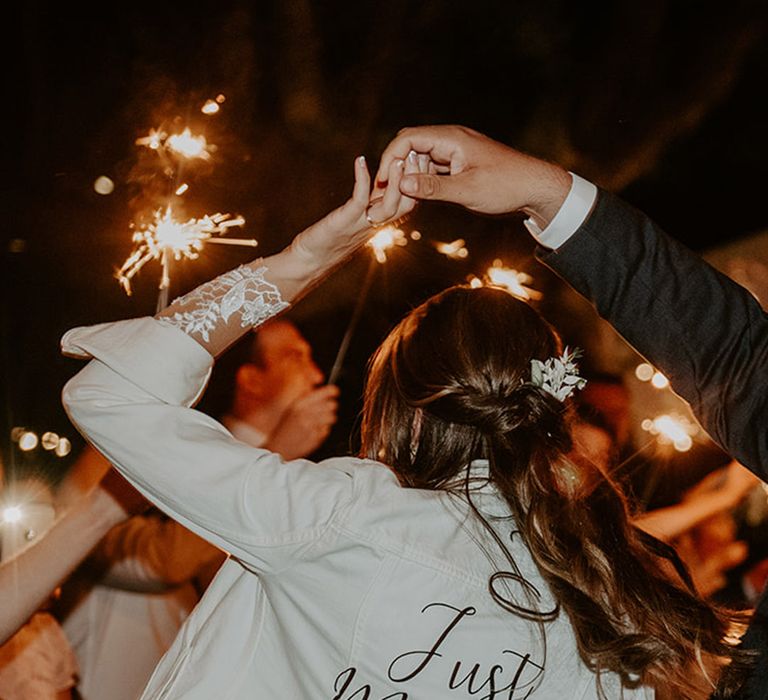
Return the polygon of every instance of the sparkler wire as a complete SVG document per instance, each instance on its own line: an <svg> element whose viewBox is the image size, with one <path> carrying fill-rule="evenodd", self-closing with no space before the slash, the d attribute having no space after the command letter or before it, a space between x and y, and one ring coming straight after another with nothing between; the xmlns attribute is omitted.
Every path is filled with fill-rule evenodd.
<svg viewBox="0 0 768 700"><path fill-rule="evenodd" d="M328 378L328 384L335 384L341 370L342 365L349 347L352 336L360 319L365 302L374 278L376 270L379 265L375 257L371 256L368 269L349 323L341 342L338 351Z"/></svg>

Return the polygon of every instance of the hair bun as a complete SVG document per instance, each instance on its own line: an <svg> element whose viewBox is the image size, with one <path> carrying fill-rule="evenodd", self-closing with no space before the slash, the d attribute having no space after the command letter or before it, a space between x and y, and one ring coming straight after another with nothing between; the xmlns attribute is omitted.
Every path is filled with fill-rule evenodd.
<svg viewBox="0 0 768 700"><path fill-rule="evenodd" d="M565 407L562 403L546 391L529 383L519 385L510 392L505 394L480 393L475 391L466 392L462 401L465 420L461 421L475 426L486 435L502 437L523 431L537 434L543 437L560 437L566 432L564 418Z"/></svg>

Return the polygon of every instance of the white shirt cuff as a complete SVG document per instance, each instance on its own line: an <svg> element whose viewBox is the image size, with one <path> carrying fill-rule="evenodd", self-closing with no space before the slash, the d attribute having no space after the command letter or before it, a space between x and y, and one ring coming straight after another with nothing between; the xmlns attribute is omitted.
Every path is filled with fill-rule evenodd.
<svg viewBox="0 0 768 700"><path fill-rule="evenodd" d="M552 249L556 249L566 242L586 220L594 204L597 194L597 189L595 185L571 172L572 185L568 195L557 213L547 227L543 231L532 219L526 219L524 223L529 232L537 241L540 245Z"/></svg>

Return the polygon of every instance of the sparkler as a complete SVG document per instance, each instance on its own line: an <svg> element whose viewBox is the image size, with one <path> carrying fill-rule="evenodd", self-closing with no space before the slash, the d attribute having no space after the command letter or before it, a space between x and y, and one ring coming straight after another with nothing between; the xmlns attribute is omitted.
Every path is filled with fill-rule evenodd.
<svg viewBox="0 0 768 700"><path fill-rule="evenodd" d="M151 223L135 232L132 238L135 248L115 275L128 296L132 294L131 279L151 260L161 260L161 279L159 287L162 294L157 306L162 309L167 303L167 291L170 285L170 266L172 260L189 259L197 259L205 243L254 247L258 245L256 239L228 238L213 238L214 234L225 235L231 227L241 227L245 222L243 217L230 218L232 215L218 213L204 216L199 219L192 218L182 223L175 221L170 205L164 212L156 210L154 219Z"/></svg>
<svg viewBox="0 0 768 700"><path fill-rule="evenodd" d="M487 285L503 288L516 297L524 301L541 299L542 293L529 286L533 281L533 277L524 272L520 272L511 268L504 267L501 260L496 259L486 272L484 280L475 276L469 278L469 283L472 288L476 288Z"/></svg>
<svg viewBox="0 0 768 700"><path fill-rule="evenodd" d="M173 151L178 154L191 159L200 158L207 161L210 157L209 147L204 136L193 136L189 128L185 128L181 134L173 134L168 137L167 142L167 146Z"/></svg>
<svg viewBox="0 0 768 700"><path fill-rule="evenodd" d="M501 287L507 290L514 296L523 300L536 300L541 298L542 294L529 286L533 282L533 278L525 272L520 272L511 268L504 267L501 261L497 259L488 269L486 273L491 285Z"/></svg>
<svg viewBox="0 0 768 700"><path fill-rule="evenodd" d="M387 261L386 251L391 249L396 246L401 247L407 245L407 238L402 230L393 226L387 226L378 230L374 236L368 241L367 245L373 249L375 259L382 264Z"/></svg>
<svg viewBox="0 0 768 700"><path fill-rule="evenodd" d="M699 433L699 428L682 416L664 414L652 419L645 419L641 425L644 430L658 437L661 444L672 444L675 450L681 452L688 452L693 447L693 438Z"/></svg>
<svg viewBox="0 0 768 700"><path fill-rule="evenodd" d="M22 510L20 506L14 505L5 507L2 512L2 518L5 523L18 523L22 518L23 514Z"/></svg>
<svg viewBox="0 0 768 700"><path fill-rule="evenodd" d="M150 129L148 135L136 139L135 145L144 146L159 152L172 151L175 155L190 159L196 159L209 160L213 151L215 150L215 145L208 144L204 135L193 135L190 129L187 127L180 133L169 134L161 129Z"/></svg>
<svg viewBox="0 0 768 700"><path fill-rule="evenodd" d="M434 245L438 252L451 259L463 259L468 257L468 251L465 245L464 239L457 239L448 243L436 242Z"/></svg>
<svg viewBox="0 0 768 700"><path fill-rule="evenodd" d="M379 264L384 264L387 260L387 252L395 247L401 247L407 245L407 238L402 230L392 225L379 229L376 233L367 243L373 253L364 279L349 323L341 342L328 377L328 384L335 384L339 374L354 332L361 316L364 305L377 269Z"/></svg>

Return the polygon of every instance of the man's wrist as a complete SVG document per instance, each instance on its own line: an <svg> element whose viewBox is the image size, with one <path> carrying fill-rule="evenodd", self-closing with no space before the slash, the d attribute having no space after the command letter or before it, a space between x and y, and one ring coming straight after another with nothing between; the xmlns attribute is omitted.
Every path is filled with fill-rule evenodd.
<svg viewBox="0 0 768 700"><path fill-rule="evenodd" d="M542 230L546 229L557 215L572 189L572 177L570 173L559 166L546 163L545 168L535 179L536 186L529 198L530 203L521 210Z"/></svg>
<svg viewBox="0 0 768 700"><path fill-rule="evenodd" d="M597 195L597 189L594 184L572 173L567 173L571 180L570 188L566 196L552 216L543 227L532 215L524 223L529 232L537 241L542 246L553 249L558 248L566 242L587 219L594 205Z"/></svg>

